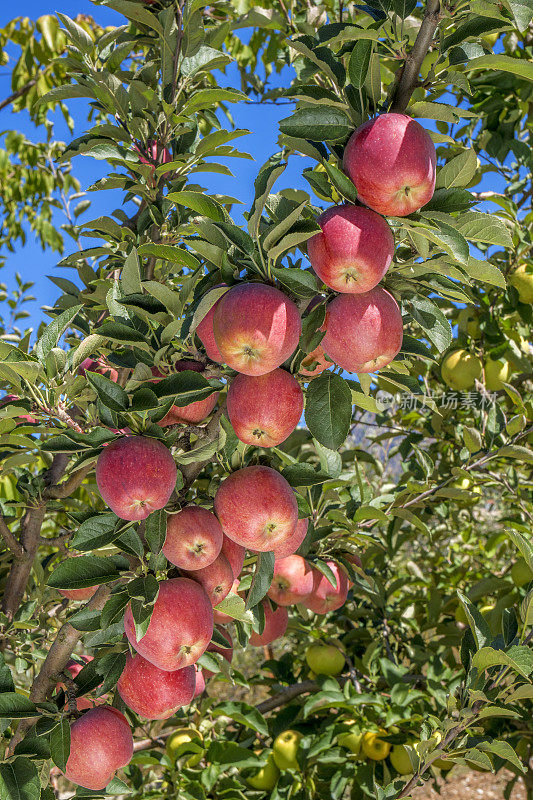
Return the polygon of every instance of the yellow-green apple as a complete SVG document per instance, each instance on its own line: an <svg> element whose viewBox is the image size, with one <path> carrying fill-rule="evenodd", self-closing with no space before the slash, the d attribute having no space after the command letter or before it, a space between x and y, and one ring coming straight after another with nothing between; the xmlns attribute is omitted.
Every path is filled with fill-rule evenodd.
<svg viewBox="0 0 533 800"><path fill-rule="evenodd" d="M233 585L234 578L230 563L226 556L221 552L212 563L202 568L191 571L181 569L184 576L196 581L203 587L213 606L215 606L223 600L229 593Z"/></svg>
<svg viewBox="0 0 533 800"><path fill-rule="evenodd" d="M317 644L308 646L305 656L310 669L317 675L329 675L333 676L341 673L345 665L345 657L339 648L333 645L321 644Z"/></svg>
<svg viewBox="0 0 533 800"><path fill-rule="evenodd" d="M246 779L247 783L254 789L265 791L272 791L276 784L280 774L280 772L274 760L273 754L271 752L268 756L266 764L258 770L252 775Z"/></svg>
<svg viewBox="0 0 533 800"><path fill-rule="evenodd" d="M510 284L515 287L518 293L520 301L524 303L533 303L533 270L528 264L523 264L514 270L509 279Z"/></svg>
<svg viewBox="0 0 533 800"><path fill-rule="evenodd" d="M208 596L200 584L188 578L180 577L160 582L158 594L146 633L140 640L137 639L131 607L127 607L124 620L125 633L132 647L145 658L163 670L171 671L183 668L196 662L205 651L211 640L213 629L213 610Z"/></svg>
<svg viewBox="0 0 533 800"><path fill-rule="evenodd" d="M367 208L350 205L329 207L317 220L322 230L307 241L307 252L313 269L319 278L329 287L338 292L359 294L369 291L379 283L389 268L394 254L394 238L391 230L384 218Z"/></svg>
<svg viewBox="0 0 533 800"><path fill-rule="evenodd" d="M386 734L386 731L382 730L378 732L370 731L365 733L362 739L361 747L365 756L371 760L377 761L384 760L389 754L391 746L388 742L380 738L380 735Z"/></svg>
<svg viewBox="0 0 533 800"><path fill-rule="evenodd" d="M263 375L279 367L296 350L301 332L301 319L297 308L293 301L279 290L266 284L256 283L242 283L231 288L217 303L213 318L215 341L225 363L238 372L254 376Z"/></svg>
<svg viewBox="0 0 533 800"><path fill-rule="evenodd" d="M232 381L227 394L227 406L228 416L235 432L239 439L246 444L267 448L277 446L287 438L299 422L303 411L303 394L299 384L295 377L285 370L278 368L262 376L251 376L239 373Z"/></svg>
<svg viewBox="0 0 533 800"><path fill-rule="evenodd" d="M85 376L86 372L92 372L100 374L112 381L117 383L118 377L118 371L106 363L105 359L101 357L96 359L88 358L81 362L77 370L77 374Z"/></svg>
<svg viewBox="0 0 533 800"><path fill-rule="evenodd" d="M338 295L327 307L327 329L321 344L325 352L337 365L350 372L359 373L370 373L383 368L393 360L401 349L403 338L403 326L401 313L396 301L386 290L378 286L366 293L355 295Z"/></svg>
<svg viewBox="0 0 533 800"><path fill-rule="evenodd" d="M513 564L510 574L513 581L517 587L521 587L529 583L533 580L533 572L524 559L521 558Z"/></svg>
<svg viewBox="0 0 533 800"><path fill-rule="evenodd" d="M192 728L184 728L176 731L167 739L166 747L166 751L170 759L175 762L178 757L178 752L180 748L191 743L201 746L203 742L203 738L199 731ZM195 767L201 760L204 753L193 752L185 761L186 767Z"/></svg>
<svg viewBox="0 0 533 800"><path fill-rule="evenodd" d="M284 635L288 624L288 612L286 608L279 606L274 611L269 601L263 600L262 604L264 609L265 621L263 632L260 634L253 631L250 637L249 641L252 646L258 647L267 645Z"/></svg>
<svg viewBox="0 0 533 800"><path fill-rule="evenodd" d="M271 551L285 542L294 532L298 519L298 508L294 492L284 477L270 467L262 466L249 466L232 473L221 484L214 498L214 508L225 534L236 543L260 552Z"/></svg>
<svg viewBox="0 0 533 800"><path fill-rule="evenodd" d="M309 519L305 518L306 519L299 519L292 535L280 546L275 548L274 551L275 559L279 560L295 553L303 542L307 533Z"/></svg>
<svg viewBox="0 0 533 800"><path fill-rule="evenodd" d="M307 603L314 586L314 572L305 559L298 555L292 555L275 561L273 579L267 595L279 606L287 606L299 603Z"/></svg>
<svg viewBox="0 0 533 800"><path fill-rule="evenodd" d="M448 354L443 361L441 367L441 374L444 381L450 388L461 391L472 389L475 385L475 381L480 378L482 370L482 363L478 357L463 349L459 349Z"/></svg>
<svg viewBox="0 0 533 800"><path fill-rule="evenodd" d="M342 733L337 736L337 741L339 745L351 751L355 756L359 756L361 752L361 746L363 734L358 728L356 720L346 720L346 724L353 726L352 730Z"/></svg>
<svg viewBox="0 0 533 800"><path fill-rule="evenodd" d="M211 307L207 313L200 322L196 328L196 333L203 345L207 355L211 360L221 364L224 360L219 350L215 340L213 325L213 319L216 306L221 298L219 298Z"/></svg>
<svg viewBox="0 0 533 800"><path fill-rule="evenodd" d="M145 718L152 720L169 718L180 708L190 703L194 696L196 684L196 673L193 665L169 672L155 666L138 654L132 656L127 655L126 664L117 684L118 691L125 704L136 713Z"/></svg>
<svg viewBox="0 0 533 800"><path fill-rule="evenodd" d="M130 727L125 717L114 707L104 705L87 710L71 724L70 752L64 773L66 778L73 783L91 790L103 790L114 776L116 771L130 762L133 754L133 739Z"/></svg>
<svg viewBox="0 0 533 800"><path fill-rule="evenodd" d="M478 317L475 311L470 307L468 306L460 311L457 319L458 329L461 333L465 334L474 339L478 339L481 334L481 330Z"/></svg>
<svg viewBox="0 0 533 800"><path fill-rule="evenodd" d="M287 730L277 736L273 744L273 754L275 763L280 770L295 770L299 769L297 756L302 736L298 731L291 730Z"/></svg>
<svg viewBox="0 0 533 800"><path fill-rule="evenodd" d="M351 137L345 149L343 163L344 170L357 189L358 199L373 210L385 215L402 217L413 213L429 202L434 193L436 173L436 154L433 142L428 132L417 122L405 114L385 113L361 125Z"/></svg>
<svg viewBox="0 0 533 800"><path fill-rule="evenodd" d="M165 541L162 550L168 561L179 568L189 570L197 570L208 566L215 561L221 551L223 540L223 533L219 521L213 513L199 506L188 505L176 514L168 515Z"/></svg>
<svg viewBox="0 0 533 800"><path fill-rule="evenodd" d="M118 517L131 521L146 519L153 511L163 508L168 502L176 484L177 470L173 457L167 447L158 440L143 436L121 437L104 448L97 461L96 468L96 479L98 488L103 500Z"/></svg>
<svg viewBox="0 0 533 800"><path fill-rule="evenodd" d="M311 592L305 600L304 605L316 614L324 614L337 609L341 607L346 601L348 590L348 576L338 564L332 561L325 562L333 574L336 582L334 587L330 582L328 578L316 569L313 569L313 587Z"/></svg>
<svg viewBox="0 0 533 800"><path fill-rule="evenodd" d="M221 552L225 555L229 562L235 579L239 577L243 568L246 551L245 547L235 542L224 534Z"/></svg>
<svg viewBox="0 0 533 800"><path fill-rule="evenodd" d="M321 344L319 344L316 348L304 357L300 365L298 372L305 377L311 379L322 373L323 371L332 367L333 366L332 362L327 359Z"/></svg>
<svg viewBox="0 0 533 800"><path fill-rule="evenodd" d="M405 775L412 774L415 770L408 751L404 745L393 745L390 752L389 757L391 763L396 770L401 775Z"/></svg>
<svg viewBox="0 0 533 800"><path fill-rule="evenodd" d="M513 368L511 364L507 359L502 358L495 360L487 358L484 363L485 388L489 391L498 391L504 389L504 382L508 384Z"/></svg>
<svg viewBox="0 0 533 800"><path fill-rule="evenodd" d="M165 416L157 423L162 427L178 424L196 424L204 420L213 410L216 404L219 394L215 392L202 400L195 401L184 406L173 405ZM174 372L192 371L197 372L203 372L203 365L193 360L182 360L177 362L173 367ZM157 380L152 382L156 382L166 376L155 368L152 368L152 373Z"/></svg>

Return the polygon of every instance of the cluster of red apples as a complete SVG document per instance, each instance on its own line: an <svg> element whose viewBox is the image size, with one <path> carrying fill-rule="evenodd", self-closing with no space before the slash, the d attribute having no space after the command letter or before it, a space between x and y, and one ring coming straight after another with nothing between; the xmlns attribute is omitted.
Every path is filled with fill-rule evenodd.
<svg viewBox="0 0 533 800"><path fill-rule="evenodd" d="M219 486L212 511L194 504L169 515L163 554L179 571L178 576L162 581L146 633L138 639L131 607L126 609L123 627L135 655L129 656L117 688L126 705L145 719L167 719L204 690L207 674L195 665L205 651L215 651L231 662L233 647L228 630L218 627L228 646L223 648L211 641L215 622L221 627L232 619L215 608L232 591L237 592L246 553L275 552L274 578L263 604L265 623L262 633L252 632L250 642L254 647L269 644L286 633L289 606L300 604L320 615L339 608L345 603L350 583L345 570L333 561L328 562L336 586L296 552L305 538L308 520L298 518L298 506L293 490L283 476L267 466L247 466L229 475ZM386 113L360 127L351 138L345 151L344 168L366 207L345 205L327 210L319 220L322 230L307 243L310 261L319 278L340 294L328 304L323 342L307 359L314 369L301 372L311 378L331 365L328 358L350 372L372 372L388 364L401 350L402 320L396 300L378 284L391 264L394 248L393 234L381 214L404 217L430 200L435 185L435 150L427 131L407 116ZM242 283L230 288L211 308L196 330L209 358L238 372L228 388L227 412L237 436L246 444L271 447L283 442L299 422L303 408L303 394L297 379L280 367L297 349L302 323L297 306L278 289L262 283ZM177 469L170 451L157 439L128 435L105 447L96 464L96 479L102 498L122 520L142 520L168 504L176 483ZM106 704L89 709L72 724L71 752L64 774L75 783L95 791L105 787L118 768L129 762L132 754L132 733L125 717ZM160 424L200 423L213 409L218 397L215 393L205 400L172 409ZM64 593L76 599L87 599L96 587ZM182 361L176 369L203 369L196 362ZM154 381L163 377L153 370ZM83 368L96 370L95 362Z"/></svg>

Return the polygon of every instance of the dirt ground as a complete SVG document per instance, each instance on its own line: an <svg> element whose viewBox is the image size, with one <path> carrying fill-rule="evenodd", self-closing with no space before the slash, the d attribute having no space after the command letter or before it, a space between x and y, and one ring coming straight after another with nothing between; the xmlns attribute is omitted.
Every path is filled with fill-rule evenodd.
<svg viewBox="0 0 533 800"><path fill-rule="evenodd" d="M463 772L458 771L451 775L449 780L441 784L440 794L428 786L417 789L413 794L413 798L417 800L503 800L505 787L512 774L502 770L495 775L491 773ZM513 788L510 800L525 800L526 794L521 780Z"/></svg>

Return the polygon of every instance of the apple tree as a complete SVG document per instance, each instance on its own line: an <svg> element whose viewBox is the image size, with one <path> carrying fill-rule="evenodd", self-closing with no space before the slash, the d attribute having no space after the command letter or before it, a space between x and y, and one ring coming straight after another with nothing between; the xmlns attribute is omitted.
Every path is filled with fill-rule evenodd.
<svg viewBox="0 0 533 800"><path fill-rule="evenodd" d="M90 17L16 20L0 33L4 53L18 47L10 95L0 107L30 112L44 141L33 145L15 131L3 139L2 246L11 251L33 229L43 247L59 252L70 277L52 278L62 294L35 331L19 329L32 275L22 276L8 301L1 336L1 599L0 716L4 748L0 769L1 800L132 795L159 798L407 798L423 781L441 782L456 764L487 772L506 767L533 799L531 700L533 696L532 395L533 222L529 122L533 9L523 3L369 0L368 4L278 0L255 6L245 0L99 0ZM244 137L262 134L235 127L231 110L250 102L286 105L276 151L256 171L252 201L207 190L205 172L231 177L231 160L247 157ZM82 98L88 129L66 144L54 139L54 111L68 121ZM76 174L78 156L99 160L107 172L83 191ZM114 211L90 219L91 198L112 190ZM99 5L122 14L122 25L104 28L98 24ZM296 189L286 183L295 163L302 177Z"/></svg>

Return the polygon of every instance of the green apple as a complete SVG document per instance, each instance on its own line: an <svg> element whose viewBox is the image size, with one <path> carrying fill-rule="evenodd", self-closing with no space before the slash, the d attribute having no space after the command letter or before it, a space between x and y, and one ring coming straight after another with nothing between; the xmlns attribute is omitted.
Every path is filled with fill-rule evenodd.
<svg viewBox="0 0 533 800"><path fill-rule="evenodd" d="M509 361L502 359L495 360L488 358L484 364L485 386L488 391L498 391L504 389L503 382L508 383L513 368Z"/></svg>
<svg viewBox="0 0 533 800"><path fill-rule="evenodd" d="M380 735L386 734L386 731L381 730L377 732L366 732L363 736L361 745L364 755L371 760L376 761L384 760L388 756L392 746L386 741L380 738Z"/></svg>
<svg viewBox="0 0 533 800"><path fill-rule="evenodd" d="M170 759L175 762L178 756L177 753L181 746L193 742L201 746L203 739L201 734L193 728L181 729L172 734L167 740L166 745L166 751ZM201 760L204 754L195 752L185 761L185 765L189 767L196 766Z"/></svg>
<svg viewBox="0 0 533 800"><path fill-rule="evenodd" d="M353 726L352 730L338 735L337 739L338 745L351 751L354 755L359 756L361 752L361 746L363 735L360 731L355 720L346 720L346 724Z"/></svg>
<svg viewBox="0 0 533 800"><path fill-rule="evenodd" d="M472 389L475 385L475 380L481 376L482 366L480 359L476 356L463 349L459 349L448 354L442 363L441 368L441 374L444 381L449 387L455 390L460 391Z"/></svg>
<svg viewBox="0 0 533 800"><path fill-rule="evenodd" d="M533 303L533 270L527 270L527 265L522 263L511 275L509 279L509 283L516 288L521 302L530 304Z"/></svg>
<svg viewBox="0 0 533 800"><path fill-rule="evenodd" d="M457 320L458 324L458 328L460 332L467 335L473 339L478 339L481 335L481 329L479 323L478 317L474 310L468 307L459 312Z"/></svg>
<svg viewBox="0 0 533 800"><path fill-rule="evenodd" d="M292 730L287 730L282 733L274 740L273 747L273 755L276 766L281 770L299 770L297 756L302 736L299 732Z"/></svg>
<svg viewBox="0 0 533 800"><path fill-rule="evenodd" d="M404 745L393 745L390 752L389 757L391 763L396 770L401 775L406 775L414 773L414 768L409 753Z"/></svg>
<svg viewBox="0 0 533 800"><path fill-rule="evenodd" d="M524 559L521 558L513 564L510 574L513 581L517 587L521 587L527 584L533 580L533 573Z"/></svg>
<svg viewBox="0 0 533 800"><path fill-rule="evenodd" d="M273 754L271 752L268 756L267 763L253 775L247 779L247 782L251 787L259 790L272 791L276 784L280 774L280 772L274 760Z"/></svg>
<svg viewBox="0 0 533 800"><path fill-rule="evenodd" d="M345 664L345 658L342 652L338 648L333 645L324 645L316 644L308 647L306 653L306 660L311 670L317 675L327 675L332 676L337 675L342 672Z"/></svg>

